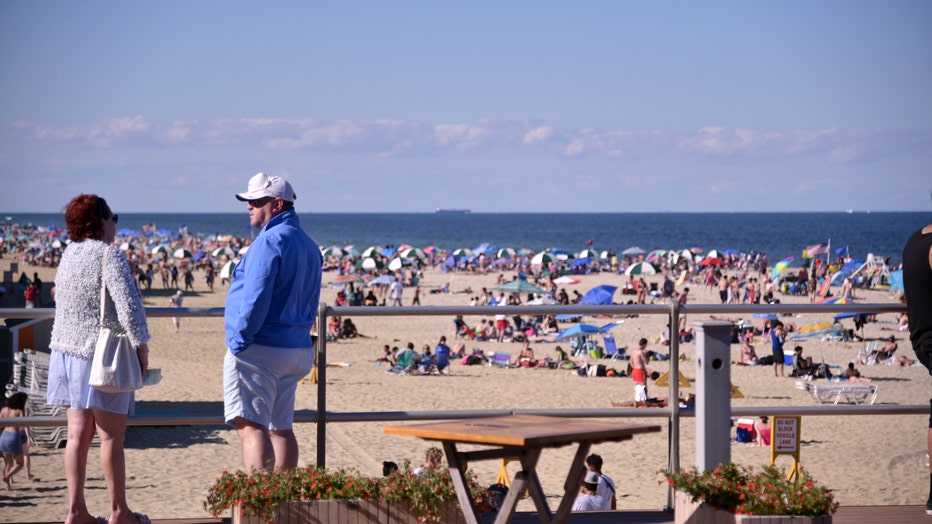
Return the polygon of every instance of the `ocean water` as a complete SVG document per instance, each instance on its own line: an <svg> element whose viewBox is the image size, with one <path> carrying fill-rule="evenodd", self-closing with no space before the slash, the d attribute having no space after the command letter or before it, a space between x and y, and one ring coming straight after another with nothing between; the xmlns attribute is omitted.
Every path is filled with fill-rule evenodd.
<svg viewBox="0 0 932 524"><path fill-rule="evenodd" d="M846 246L853 258L863 258L869 253L890 257L893 265L899 262L904 244L913 231L932 220L932 212L856 212L849 213L502 213L438 214L430 213L300 214L302 225L321 246L352 244L361 250L371 245L394 246L405 244L423 248L431 245L451 249L488 243L494 247L528 248L538 250L557 247L573 252L583 249L590 239L594 250L611 250L617 253L635 245L646 250L697 248L766 253L772 263L789 256L800 257L805 246L830 241L832 252ZM120 213L119 228L141 231L144 224L154 224L156 228L176 232L185 225L190 233L208 236L217 234L250 237L256 233L249 225L247 213L223 214L138 214ZM9 216L17 223L64 227L64 220L61 214L13 214L0 212L0 220Z"/></svg>

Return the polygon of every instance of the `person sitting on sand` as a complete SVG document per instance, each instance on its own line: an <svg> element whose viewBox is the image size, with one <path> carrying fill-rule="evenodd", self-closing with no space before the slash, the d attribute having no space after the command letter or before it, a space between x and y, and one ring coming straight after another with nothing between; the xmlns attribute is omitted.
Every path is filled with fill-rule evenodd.
<svg viewBox="0 0 932 524"><path fill-rule="evenodd" d="M757 437L757 441L760 446L769 446L771 438L771 428L768 416L759 416L758 419L754 423L754 427Z"/></svg>
<svg viewBox="0 0 932 524"><path fill-rule="evenodd" d="M811 357L803 357L803 348L797 345L794 349L793 365L796 376L806 376L815 374L815 369Z"/></svg>
<svg viewBox="0 0 932 524"><path fill-rule="evenodd" d="M535 359L533 350L525 340L524 346L517 356L515 360L511 365L513 366L528 367L533 367L537 365L537 360Z"/></svg>
<svg viewBox="0 0 932 524"><path fill-rule="evenodd" d="M759 359L750 343L750 338L746 337L741 344L741 349L742 363L748 365L753 366L758 365Z"/></svg>
<svg viewBox="0 0 932 524"><path fill-rule="evenodd" d="M342 327L342 331L341 336L344 338L354 338L360 335L355 325L350 318L343 319Z"/></svg>
<svg viewBox="0 0 932 524"><path fill-rule="evenodd" d="M876 358L878 362L882 362L887 360L893 357L898 348L895 336L891 335L885 344L877 351Z"/></svg>
<svg viewBox="0 0 932 524"><path fill-rule="evenodd" d="M849 362L849 363L844 375L847 380L853 382L870 382L871 379L862 376L860 372L856 368L854 362Z"/></svg>

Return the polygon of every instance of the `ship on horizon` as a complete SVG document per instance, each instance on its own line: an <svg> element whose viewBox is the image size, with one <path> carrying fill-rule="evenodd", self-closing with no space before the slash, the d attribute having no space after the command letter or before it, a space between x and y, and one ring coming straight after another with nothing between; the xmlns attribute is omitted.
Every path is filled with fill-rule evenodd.
<svg viewBox="0 0 932 524"><path fill-rule="evenodd" d="M469 214L471 209L456 209L436 208L434 213L441 214Z"/></svg>

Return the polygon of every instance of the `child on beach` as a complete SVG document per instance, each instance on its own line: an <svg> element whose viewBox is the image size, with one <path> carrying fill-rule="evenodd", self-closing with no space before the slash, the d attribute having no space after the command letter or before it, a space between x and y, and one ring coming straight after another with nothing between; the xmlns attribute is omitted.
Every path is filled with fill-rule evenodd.
<svg viewBox="0 0 932 524"><path fill-rule="evenodd" d="M26 403L28 399L26 393L18 392L7 399L6 404L0 411L0 448L3 454L4 466L2 479L7 491L12 490L12 481L14 474L23 469L25 461L24 439L28 444L29 435L26 427L14 425L12 418L26 416ZM31 480L31 475L27 468L27 474Z"/></svg>

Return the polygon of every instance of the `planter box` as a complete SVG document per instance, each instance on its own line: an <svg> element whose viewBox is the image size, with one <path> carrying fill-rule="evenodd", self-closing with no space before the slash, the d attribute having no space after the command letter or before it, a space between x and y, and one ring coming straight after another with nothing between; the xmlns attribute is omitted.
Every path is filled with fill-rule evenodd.
<svg viewBox="0 0 932 524"><path fill-rule="evenodd" d="M816 517L798 516L769 516L737 514L711 507L703 502L692 500L692 496L684 492L675 491L675 524L832 524L832 515L824 515Z"/></svg>
<svg viewBox="0 0 932 524"><path fill-rule="evenodd" d="M409 509L409 505L402 503L391 503L375 500L341 500L316 500L285 502L279 507L274 523L282 524L423 524ZM440 520L434 522L458 524L467 524L456 501L449 501L440 506ZM232 524L265 524L258 516L241 516L238 506L233 508Z"/></svg>

